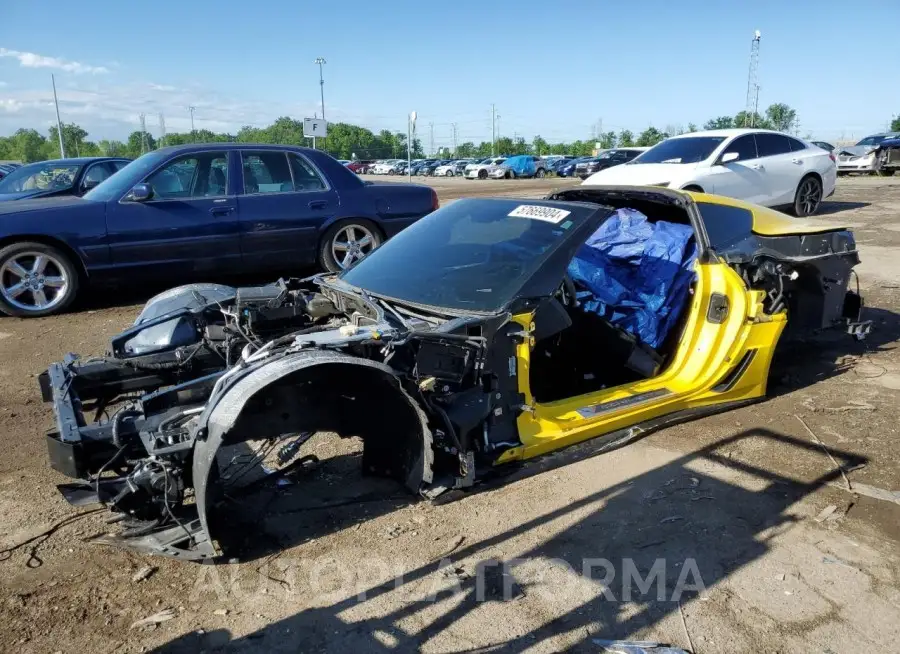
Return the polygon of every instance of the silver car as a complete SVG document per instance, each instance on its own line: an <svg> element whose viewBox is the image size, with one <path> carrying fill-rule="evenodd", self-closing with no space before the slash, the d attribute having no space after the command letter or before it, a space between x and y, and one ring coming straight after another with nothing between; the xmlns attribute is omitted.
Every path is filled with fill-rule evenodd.
<svg viewBox="0 0 900 654"><path fill-rule="evenodd" d="M837 156L836 162L838 175L844 175L852 172L861 173L876 173L875 160L875 150L880 143L886 139L900 137L900 132L886 132L865 137L854 146L838 147L835 152Z"/></svg>

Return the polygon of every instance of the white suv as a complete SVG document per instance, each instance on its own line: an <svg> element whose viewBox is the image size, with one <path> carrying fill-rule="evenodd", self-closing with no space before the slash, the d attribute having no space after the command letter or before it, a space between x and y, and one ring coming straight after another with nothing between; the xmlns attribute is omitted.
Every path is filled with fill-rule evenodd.
<svg viewBox="0 0 900 654"><path fill-rule="evenodd" d="M506 157L495 157L493 158L489 158L470 164L466 166L464 175L466 179L487 179L488 177L489 169L493 166L498 166L506 161Z"/></svg>

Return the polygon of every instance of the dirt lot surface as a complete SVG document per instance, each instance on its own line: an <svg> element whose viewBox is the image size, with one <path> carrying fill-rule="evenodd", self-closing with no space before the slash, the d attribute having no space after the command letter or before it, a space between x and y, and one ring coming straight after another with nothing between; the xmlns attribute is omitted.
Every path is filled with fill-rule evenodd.
<svg viewBox="0 0 900 654"><path fill-rule="evenodd" d="M45 540L0 556L0 652L246 651L325 652L601 651L592 638L657 640L701 652L822 652L896 651L900 636L900 476L896 460L900 407L900 179L841 178L836 195L825 204L822 219L855 229L863 262L858 269L875 331L865 344L831 336L797 347L783 360L771 398L763 403L663 430L617 451L593 457L570 451L501 484L441 505L416 502L389 486L385 500L374 483L358 480L356 444L315 437L321 464L245 530L259 544L238 561L212 566L178 563L85 543L89 537L109 530L102 512L60 527ZM76 513L53 488L65 479L48 468L43 433L53 424L50 406L41 404L35 376L67 352L101 353L111 335L128 325L153 289L136 290L129 306L112 306L95 297L70 315L27 321L0 318L0 547L16 544ZM541 195L560 181L483 182L436 179L442 201L473 194ZM167 608L171 618L151 626L130 626ZM149 578L134 582L134 574L148 564L155 568Z"/></svg>

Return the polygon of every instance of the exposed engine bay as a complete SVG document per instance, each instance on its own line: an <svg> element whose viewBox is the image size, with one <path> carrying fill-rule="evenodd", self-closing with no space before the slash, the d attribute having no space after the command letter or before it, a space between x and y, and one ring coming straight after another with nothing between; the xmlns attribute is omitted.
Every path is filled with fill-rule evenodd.
<svg viewBox="0 0 900 654"><path fill-rule="evenodd" d="M421 313L318 278L310 280L281 280L273 285L236 289L211 284L175 288L150 301L134 327L112 339L110 356L82 360L71 356L41 375L44 400L55 399L59 430L48 436L52 467L84 481L59 488L74 505L102 502L120 515L123 531L116 539L138 549L190 559L214 556L213 544L203 540L205 509L215 504L218 479L230 476L213 461L218 446L259 437L268 440L279 464L278 477L304 462L298 451L313 432L324 431L363 438L365 473L390 477L427 496L474 482L475 452L494 452L515 439L514 425L508 421L515 398L486 366L486 334L493 322ZM483 423L492 414L505 417L493 427ZM391 422L371 420L374 414L391 415ZM440 428L428 426L434 416Z"/></svg>

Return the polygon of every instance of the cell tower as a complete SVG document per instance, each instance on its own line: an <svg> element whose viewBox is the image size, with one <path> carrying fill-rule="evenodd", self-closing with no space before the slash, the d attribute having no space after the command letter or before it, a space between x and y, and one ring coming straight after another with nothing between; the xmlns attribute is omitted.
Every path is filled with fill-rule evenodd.
<svg viewBox="0 0 900 654"><path fill-rule="evenodd" d="M146 127L146 117L144 113L139 114L139 118L141 134L141 154L144 154L147 150Z"/></svg>
<svg viewBox="0 0 900 654"><path fill-rule="evenodd" d="M756 29L751 45L751 49L748 78L745 114L745 123L744 127L753 127L758 107L758 96L759 92L758 77L758 69L760 42L761 36L760 31Z"/></svg>
<svg viewBox="0 0 900 654"><path fill-rule="evenodd" d="M165 121L163 113L159 113L158 116L160 133L160 137L159 141L162 146L165 146L166 138L166 130Z"/></svg>

